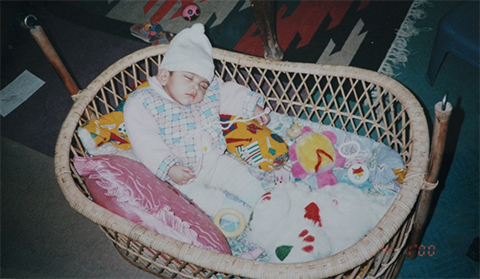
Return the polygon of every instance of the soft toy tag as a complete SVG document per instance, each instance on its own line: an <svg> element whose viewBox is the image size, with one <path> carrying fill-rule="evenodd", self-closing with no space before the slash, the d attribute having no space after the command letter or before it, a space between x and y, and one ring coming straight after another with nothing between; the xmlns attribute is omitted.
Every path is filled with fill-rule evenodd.
<svg viewBox="0 0 480 279"><path fill-rule="evenodd" d="M256 166L263 170L271 171L280 169L288 160L288 146L281 137L274 133L268 128L259 124L257 120L250 120L246 121L234 116L228 115L220 115L220 119L224 128L223 132L227 145L227 151L251 165ZM237 120L231 125L227 124L234 119Z"/></svg>

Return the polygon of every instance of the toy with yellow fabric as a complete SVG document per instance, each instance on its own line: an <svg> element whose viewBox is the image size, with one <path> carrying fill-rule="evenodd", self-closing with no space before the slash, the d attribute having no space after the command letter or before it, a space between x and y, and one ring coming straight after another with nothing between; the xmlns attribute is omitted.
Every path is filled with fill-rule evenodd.
<svg viewBox="0 0 480 279"><path fill-rule="evenodd" d="M333 173L331 168L342 166L345 162L345 158L341 156L334 146L337 139L333 132L325 131L322 133L313 132L310 127L302 127L302 134L295 143L290 146L289 151L290 158L294 163L291 170L293 177L299 179L303 179L310 175L315 175L317 179L317 183L318 189L328 185L334 185L338 183L337 179Z"/></svg>
<svg viewBox="0 0 480 279"><path fill-rule="evenodd" d="M270 171L277 170L283 166L288 160L288 146L281 137L274 133L268 128L259 124L258 120L241 121L244 119L229 115L220 115L220 120L224 128L223 132L227 145L227 151L249 164L254 166L258 166L260 169ZM232 121L234 123L229 125Z"/></svg>
<svg viewBox="0 0 480 279"><path fill-rule="evenodd" d="M110 113L106 114L99 118L88 121L86 124L78 129L79 136L82 136L82 141L85 141L84 145L89 149L94 149L106 143L110 143L115 147L124 150L131 148L131 145L128 139L124 122L123 111L115 111Z"/></svg>

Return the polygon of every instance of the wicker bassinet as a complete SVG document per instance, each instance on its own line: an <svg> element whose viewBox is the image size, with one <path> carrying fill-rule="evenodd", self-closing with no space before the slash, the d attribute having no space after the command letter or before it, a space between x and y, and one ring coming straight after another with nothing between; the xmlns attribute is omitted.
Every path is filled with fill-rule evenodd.
<svg viewBox="0 0 480 279"><path fill-rule="evenodd" d="M394 277L402 264L401 256L406 248L406 243L413 223L415 203L424 182L429 156L429 131L423 110L413 95L404 87L390 77L371 71L350 67L269 61L264 59L221 50L214 49L216 74L225 80L233 80L265 95L266 105L274 111L334 126L384 143L400 153L408 170L404 183L393 204L386 214L370 232L353 246L337 254L315 261L293 264L278 264L255 261L208 251L161 235L133 223L99 206L87 198L85 184L74 168L72 161L74 155L87 156L75 132L78 126L89 120L111 112L134 87L146 80L147 76L155 75L167 46L159 45L145 48L123 58L108 68L75 97L76 101L62 126L56 147L55 166L59 184L66 198L74 209L99 225L125 259L139 268L165 278L290 278L359 278Z"/></svg>

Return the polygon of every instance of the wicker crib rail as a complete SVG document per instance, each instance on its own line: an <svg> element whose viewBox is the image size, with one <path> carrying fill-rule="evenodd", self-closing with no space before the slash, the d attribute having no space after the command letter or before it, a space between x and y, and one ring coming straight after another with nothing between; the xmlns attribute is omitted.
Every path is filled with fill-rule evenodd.
<svg viewBox="0 0 480 279"><path fill-rule="evenodd" d="M159 45L143 49L123 58L108 68L76 96L76 101L62 127L56 147L55 165L58 182L71 207L99 225L124 257L133 264L147 271L160 276L177 276L181 278L315 278L336 277L340 278L391 277L398 265L397 256L403 251L412 223L412 211L424 179L428 161L429 145L428 127L423 110L418 102L408 90L393 79L375 72L349 67L268 61L263 59L217 49L213 49L217 75L226 81L233 80L263 94L267 106L277 112L326 124L382 142L399 152L409 169L401 190L387 213L369 233L353 246L335 255L315 261L295 264L277 264L254 261L207 251L172 239L148 230L106 210L87 198L84 182L76 172L72 163L73 155L87 156L84 149L75 132L78 126L89 120L113 111L135 87L156 73L167 46Z"/></svg>

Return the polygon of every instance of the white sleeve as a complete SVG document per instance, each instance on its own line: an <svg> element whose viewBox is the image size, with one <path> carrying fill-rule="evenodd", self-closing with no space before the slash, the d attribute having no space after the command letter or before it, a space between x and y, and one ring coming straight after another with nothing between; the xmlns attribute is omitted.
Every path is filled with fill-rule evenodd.
<svg viewBox="0 0 480 279"><path fill-rule="evenodd" d="M250 117L254 116L254 112L257 104L263 107L263 103L264 99L262 95L258 93L252 91L247 87L231 81L226 82L219 79L217 80L220 90L220 100L221 98L220 107L220 113L246 117Z"/></svg>
<svg viewBox="0 0 480 279"><path fill-rule="evenodd" d="M128 137L131 143L134 153L138 160L142 163L159 178L165 181L171 181L167 174L170 167L179 162L177 158L163 140L158 131L158 126L152 114L146 109L143 106L139 100L131 97L128 98L124 108L124 119L127 131Z"/></svg>

